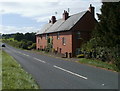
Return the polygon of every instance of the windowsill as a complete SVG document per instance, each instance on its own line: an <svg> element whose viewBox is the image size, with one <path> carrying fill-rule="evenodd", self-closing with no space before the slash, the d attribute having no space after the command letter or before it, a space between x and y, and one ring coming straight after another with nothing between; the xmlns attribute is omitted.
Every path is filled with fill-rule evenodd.
<svg viewBox="0 0 120 91"><path fill-rule="evenodd" d="M64 43L63 45L65 46L67 44Z"/></svg>

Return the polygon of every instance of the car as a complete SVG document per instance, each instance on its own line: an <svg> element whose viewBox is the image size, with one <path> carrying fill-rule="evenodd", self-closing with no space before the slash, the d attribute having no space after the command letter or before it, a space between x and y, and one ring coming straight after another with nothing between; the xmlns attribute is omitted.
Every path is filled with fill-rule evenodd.
<svg viewBox="0 0 120 91"><path fill-rule="evenodd" d="M5 47L5 44L2 44L2 47Z"/></svg>

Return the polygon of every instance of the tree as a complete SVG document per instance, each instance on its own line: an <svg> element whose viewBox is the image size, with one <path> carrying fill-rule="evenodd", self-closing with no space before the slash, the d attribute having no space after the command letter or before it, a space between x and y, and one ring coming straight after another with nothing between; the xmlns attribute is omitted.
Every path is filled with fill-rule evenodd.
<svg viewBox="0 0 120 91"><path fill-rule="evenodd" d="M15 40L20 41L23 39L24 39L24 34L22 33L16 33L14 37Z"/></svg>
<svg viewBox="0 0 120 91"><path fill-rule="evenodd" d="M25 36L24 38L29 41L31 41L35 43L35 33L25 33L24 37Z"/></svg>
<svg viewBox="0 0 120 91"><path fill-rule="evenodd" d="M101 10L101 14L98 14L99 21L95 28L95 30L93 32L92 39L85 44L83 46L83 50L87 50L87 52L89 52L88 50L93 51L91 52L95 53L95 57L96 57L101 60L104 61L110 62L116 65L117 70L119 70L120 72L120 27L119 29L120 25L120 1L118 2L103 2L103 4Z"/></svg>
<svg viewBox="0 0 120 91"><path fill-rule="evenodd" d="M100 46L113 47L116 45L120 45L120 32L119 28L120 24L119 19L120 21L120 2L103 2L103 4L101 10L101 14L98 14L98 17L100 21L99 22L97 25L95 30L93 34L93 37L97 39L98 38L100 38L100 41L97 41L100 43L98 43Z"/></svg>

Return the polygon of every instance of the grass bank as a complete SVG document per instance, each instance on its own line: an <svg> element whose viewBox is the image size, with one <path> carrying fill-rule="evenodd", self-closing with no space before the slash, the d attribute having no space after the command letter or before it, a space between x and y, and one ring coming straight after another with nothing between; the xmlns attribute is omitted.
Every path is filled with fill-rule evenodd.
<svg viewBox="0 0 120 91"><path fill-rule="evenodd" d="M1 91L2 87L2 49L0 47L0 91Z"/></svg>
<svg viewBox="0 0 120 91"><path fill-rule="evenodd" d="M2 55L2 89L39 89L38 85L36 83L32 77L31 75L24 71L21 67L13 58L13 57L10 56L5 52L3 50Z"/></svg>
<svg viewBox="0 0 120 91"><path fill-rule="evenodd" d="M116 65L114 64L110 64L106 62L103 62L99 60L95 60L83 58L80 58L80 61L77 61L84 64L87 64L92 65L98 67L103 68L114 71L118 71Z"/></svg>

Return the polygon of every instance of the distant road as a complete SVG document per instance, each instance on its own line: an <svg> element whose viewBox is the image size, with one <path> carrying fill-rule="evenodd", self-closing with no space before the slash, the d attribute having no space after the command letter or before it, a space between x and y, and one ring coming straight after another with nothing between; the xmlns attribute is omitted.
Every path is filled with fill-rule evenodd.
<svg viewBox="0 0 120 91"><path fill-rule="evenodd" d="M16 59L26 71L30 73L34 78L43 90L44 89L118 89L118 73L101 69L89 66L83 64L75 63L77 62L66 61L59 59L51 57L46 56L44 55L40 55L36 53L32 53L27 51L25 51L11 47L7 45L3 50L4 50Z"/></svg>

